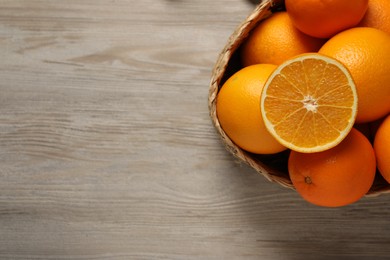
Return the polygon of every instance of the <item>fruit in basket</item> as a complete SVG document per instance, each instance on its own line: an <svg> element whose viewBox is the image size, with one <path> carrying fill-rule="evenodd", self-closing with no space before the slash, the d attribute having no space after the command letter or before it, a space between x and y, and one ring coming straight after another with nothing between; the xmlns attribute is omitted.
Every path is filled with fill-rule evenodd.
<svg viewBox="0 0 390 260"><path fill-rule="evenodd" d="M373 28L354 28L346 30L334 36L323 45L319 51L319 53L335 58L345 65L350 72L355 82L358 94L359 101L358 106L358 112L356 120L358 123L373 121L382 117L390 112L390 89L389 85L390 79L390 35L380 30Z"/></svg>
<svg viewBox="0 0 390 260"><path fill-rule="evenodd" d="M371 27L379 29L386 32L390 34L390 1L388 0L369 0L368 4L368 8L365 15L362 20L359 24L358 26L361 27Z"/></svg>
<svg viewBox="0 0 390 260"><path fill-rule="evenodd" d="M286 44L284 40L295 39L278 26L284 22L277 23L275 17L281 19L286 12L280 12L281 8L272 6L272 2L265 1L242 25L230 39L216 65L209 96L209 104L212 109L216 108L217 112L211 114L216 127L225 138L222 121L230 121L230 111L225 118L216 116L221 109L218 105L218 91L222 92L220 81L244 66L246 60L258 65L258 58L281 59L273 63L278 65L266 80L262 93L256 94L260 99L260 111L264 124L262 130L267 129L269 134L264 137L277 142L285 149L290 148L286 153L264 156L258 156L251 153L235 153L237 146L246 149L234 139L234 132L246 131L254 126L250 122L254 121L245 116L237 116L235 120L239 122L229 135L232 139L224 138L226 146L240 159L262 174L268 179L286 187L294 187L307 200L317 205L333 207L347 205L356 201L366 194L375 195L390 191L389 176L390 160L389 127L382 126L383 119L390 116L390 35L377 25L371 24L364 28L347 28L326 40L313 37L305 39L315 39L320 41L319 45L323 44L317 53L305 51L290 55L290 50L300 45ZM369 11L358 26L375 19L385 25L387 21L376 14L370 18L370 12ZM281 39L257 41L252 40L271 33L283 35ZM255 139L245 134L240 136L249 144ZM372 3L390 4L388 0L368 0ZM268 28L260 33L256 31L268 22ZM278 10L263 20L264 15L269 15L270 5L272 11ZM284 26L292 26L290 19ZM373 178L378 177L380 171L384 178ZM300 32L293 23L296 32ZM344 4L352 4L350 0ZM383 5L382 12L387 8ZM228 101L225 106L230 106ZM288 170L284 167L288 164Z"/></svg>
<svg viewBox="0 0 390 260"><path fill-rule="evenodd" d="M245 66L262 63L276 64L277 65L292 57L305 52L314 52L318 51L324 42L324 40L314 38L304 34L295 28L286 12L277 12L270 17L264 20L252 30L249 36L245 40L241 48L241 59L244 67Z"/></svg>
<svg viewBox="0 0 390 260"><path fill-rule="evenodd" d="M294 25L301 31L310 36L322 38L328 38L343 30L356 26L362 19L368 7L368 0L321 0L323 1L315 0L285 0L286 9Z"/></svg>
<svg viewBox="0 0 390 260"><path fill-rule="evenodd" d="M216 107L217 115L221 126L224 131L234 143L243 149L252 153L265 154L277 153L286 149L269 134L264 125L261 115L259 103L260 103L260 95L265 82L270 74L276 67L276 65L264 64L258 64L243 68L230 77L223 85L218 94Z"/></svg>
<svg viewBox="0 0 390 260"><path fill-rule="evenodd" d="M308 153L324 151L335 146L345 138L354 124L357 110L357 95L354 82L348 70L339 62L329 57L315 53L300 55L288 60L282 64L271 74L262 91L260 104L263 120L268 130L280 143L289 148L296 151Z"/></svg>
<svg viewBox="0 0 390 260"><path fill-rule="evenodd" d="M386 181L390 183L390 115L388 115L385 120L381 123L375 135L374 144L374 149L376 154L378 169L381 174L385 179Z"/></svg>
<svg viewBox="0 0 390 260"><path fill-rule="evenodd" d="M375 155L372 146L365 136L353 128L348 136L337 146L324 152L307 154L292 151L289 158L288 167L291 180L298 193L306 200L316 205L327 207L338 207L347 205L356 202L368 192L374 180L376 169Z"/></svg>

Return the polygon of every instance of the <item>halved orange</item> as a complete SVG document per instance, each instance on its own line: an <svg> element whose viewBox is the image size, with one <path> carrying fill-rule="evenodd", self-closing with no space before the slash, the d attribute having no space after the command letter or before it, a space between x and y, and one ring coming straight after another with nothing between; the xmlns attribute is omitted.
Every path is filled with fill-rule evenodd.
<svg viewBox="0 0 390 260"><path fill-rule="evenodd" d="M324 151L337 145L347 136L354 124L357 112L357 94L355 85L351 75L344 65L334 59L327 56L315 53L307 53L290 59L278 66L268 79L261 94L261 111L266 128L281 144L295 151L309 153Z"/></svg>

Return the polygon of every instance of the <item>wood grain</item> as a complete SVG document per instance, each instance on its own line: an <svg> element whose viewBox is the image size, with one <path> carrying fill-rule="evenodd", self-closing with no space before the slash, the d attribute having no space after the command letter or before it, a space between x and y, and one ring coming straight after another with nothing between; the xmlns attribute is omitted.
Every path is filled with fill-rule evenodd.
<svg viewBox="0 0 390 260"><path fill-rule="evenodd" d="M208 85L215 60L232 32L255 6L249 1L111 0L54 1L44 0L0 0L0 259L329 259L386 259L390 253L389 197L385 195L373 198L365 198L353 205L338 209L324 209L306 204L295 192L270 183L246 166L238 163L224 148L211 123L207 106Z"/></svg>

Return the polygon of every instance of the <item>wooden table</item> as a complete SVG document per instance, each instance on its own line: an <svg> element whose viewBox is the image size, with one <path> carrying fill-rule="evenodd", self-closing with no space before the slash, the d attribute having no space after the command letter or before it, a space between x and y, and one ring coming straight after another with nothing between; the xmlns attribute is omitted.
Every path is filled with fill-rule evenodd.
<svg viewBox="0 0 390 260"><path fill-rule="evenodd" d="M169 0L69 0L65 1L43 0L0 0L0 259L245 259L384 259L390 257L390 195L364 199L353 205L336 209L319 208L303 201L295 192L268 181L247 166L239 163L225 149L214 129L208 114L207 97L212 67L231 33L255 7L253 2L242 0L203 0L191 1Z"/></svg>

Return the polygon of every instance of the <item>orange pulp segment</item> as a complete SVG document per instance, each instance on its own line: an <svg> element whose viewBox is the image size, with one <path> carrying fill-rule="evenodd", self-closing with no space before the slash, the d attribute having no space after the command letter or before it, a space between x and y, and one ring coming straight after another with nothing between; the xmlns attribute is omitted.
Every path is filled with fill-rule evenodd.
<svg viewBox="0 0 390 260"><path fill-rule="evenodd" d="M280 65L269 77L262 91L260 106L265 125L269 132L283 145L295 151L307 153L319 152L332 148L342 141L350 131L354 124L357 112L357 94L354 82L348 70L341 63L330 57L315 53L307 53L288 60Z"/></svg>

